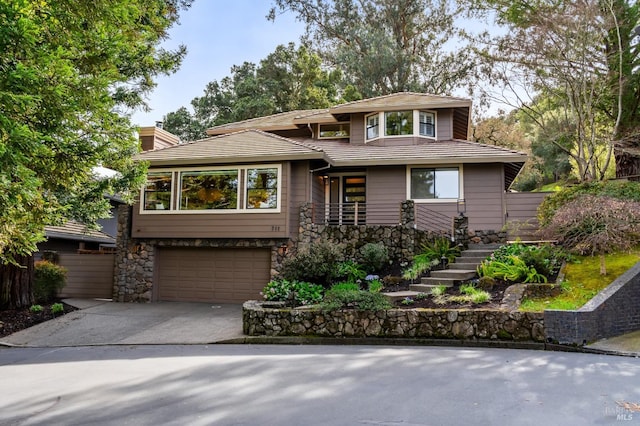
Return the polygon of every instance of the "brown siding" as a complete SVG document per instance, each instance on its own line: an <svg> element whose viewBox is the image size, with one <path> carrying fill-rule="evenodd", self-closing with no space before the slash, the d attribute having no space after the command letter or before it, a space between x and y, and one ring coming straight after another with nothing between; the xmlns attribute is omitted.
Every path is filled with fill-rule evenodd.
<svg viewBox="0 0 640 426"><path fill-rule="evenodd" d="M449 140L453 137L452 110L448 109L437 110L437 131L436 140Z"/></svg>
<svg viewBox="0 0 640 426"><path fill-rule="evenodd" d="M272 131L271 133L284 137L291 138L312 138L312 133L307 127L303 127L298 129Z"/></svg>
<svg viewBox="0 0 640 426"><path fill-rule="evenodd" d="M288 183L289 177L289 167L283 163L282 171L281 194L281 213L212 213L140 214L139 209L139 204L134 205L132 219L132 237L138 238L288 238L287 220L289 205Z"/></svg>
<svg viewBox="0 0 640 426"><path fill-rule="evenodd" d="M59 297L92 298L111 298L113 290L113 282L114 264L115 254L89 254L59 253L59 264L67 269L67 284L59 293Z"/></svg>
<svg viewBox="0 0 640 426"><path fill-rule="evenodd" d="M300 207L308 198L309 172L309 161L303 162L295 162L291 163L291 173L290 186L291 190L289 200L289 225L290 237L294 237L298 234Z"/></svg>
<svg viewBox="0 0 640 426"><path fill-rule="evenodd" d="M501 230L504 224L503 189L503 177L501 164L488 164L484 165L465 165L463 170L464 188L464 195L466 203L466 214L469 218L469 228L471 231L480 230L492 230L497 231Z"/></svg>
<svg viewBox="0 0 640 426"><path fill-rule="evenodd" d="M361 113L351 115L350 143L353 144L361 145L365 143L365 124L364 120L365 114Z"/></svg>
<svg viewBox="0 0 640 426"><path fill-rule="evenodd" d="M506 193L507 229L509 239L514 239L519 238L523 240L533 240L538 239L535 232L538 230L537 209L540 204L549 193L541 192L532 193L530 192L522 193Z"/></svg>
<svg viewBox="0 0 640 426"><path fill-rule="evenodd" d="M399 216L401 204L406 198L406 168L403 166L395 166L393 167L381 167L369 168L367 171L367 191L366 195L367 203L367 224L371 225L399 223Z"/></svg>
<svg viewBox="0 0 640 426"><path fill-rule="evenodd" d="M453 125L453 138L455 139L468 140L469 124L469 108L454 108Z"/></svg>
<svg viewBox="0 0 640 426"><path fill-rule="evenodd" d="M140 138L142 151L149 151L154 149L154 143L155 137L153 136L141 136Z"/></svg>

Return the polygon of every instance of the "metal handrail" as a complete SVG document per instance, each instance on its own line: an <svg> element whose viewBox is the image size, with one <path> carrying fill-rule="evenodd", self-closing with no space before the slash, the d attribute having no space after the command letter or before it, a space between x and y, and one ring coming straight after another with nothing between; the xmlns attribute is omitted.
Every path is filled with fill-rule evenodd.
<svg viewBox="0 0 640 426"><path fill-rule="evenodd" d="M399 202L379 203L364 203L356 202L354 203L314 203L312 220L315 224L338 225L398 225L400 222L401 213L400 215L401 205Z"/></svg>
<svg viewBox="0 0 640 426"><path fill-rule="evenodd" d="M415 227L419 230L435 232L445 235L452 239L455 233L454 230L454 224L453 217L433 210L427 209L421 206L420 208L415 208Z"/></svg>

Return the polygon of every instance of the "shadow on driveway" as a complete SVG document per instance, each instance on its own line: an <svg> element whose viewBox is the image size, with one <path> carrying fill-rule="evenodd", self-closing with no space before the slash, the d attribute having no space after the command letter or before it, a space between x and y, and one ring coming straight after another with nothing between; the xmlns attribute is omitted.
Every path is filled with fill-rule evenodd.
<svg viewBox="0 0 640 426"><path fill-rule="evenodd" d="M103 300L69 299L64 301L81 309L53 320L45 322L6 337L1 342L9 345L45 347L127 344L209 344L242 337L242 305L236 304L161 302L145 304L127 303L115 303Z"/></svg>

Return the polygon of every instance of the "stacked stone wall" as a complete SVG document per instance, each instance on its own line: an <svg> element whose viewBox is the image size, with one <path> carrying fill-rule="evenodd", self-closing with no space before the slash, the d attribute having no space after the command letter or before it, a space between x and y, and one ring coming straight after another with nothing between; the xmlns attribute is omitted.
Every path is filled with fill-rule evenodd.
<svg viewBox="0 0 640 426"><path fill-rule="evenodd" d="M243 330L246 335L287 336L358 337L405 337L455 339L483 339L529 341L543 342L545 337L543 321L544 313L537 313L499 310L465 309L456 310L420 309L395 309L373 312L350 310L324 311L306 309L266 308L258 301L249 301L243 305Z"/></svg>

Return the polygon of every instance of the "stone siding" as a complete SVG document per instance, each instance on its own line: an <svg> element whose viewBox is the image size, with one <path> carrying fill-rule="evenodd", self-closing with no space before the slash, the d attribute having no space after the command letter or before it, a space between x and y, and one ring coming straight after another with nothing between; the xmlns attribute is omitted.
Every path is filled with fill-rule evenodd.
<svg viewBox="0 0 640 426"><path fill-rule="evenodd" d="M550 341L566 344L580 345L602 339L640 330L640 262L639 262L579 309L571 311L546 310L544 314L546 338Z"/></svg>
<svg viewBox="0 0 640 426"><path fill-rule="evenodd" d="M289 336L358 337L404 337L458 339L491 339L544 342L545 337L542 313L534 313L514 311L474 309L447 310L429 309L392 309L385 311L371 312L351 310L342 310L327 312L308 309L264 308L258 301L249 301L243 305L243 330L246 335Z"/></svg>

